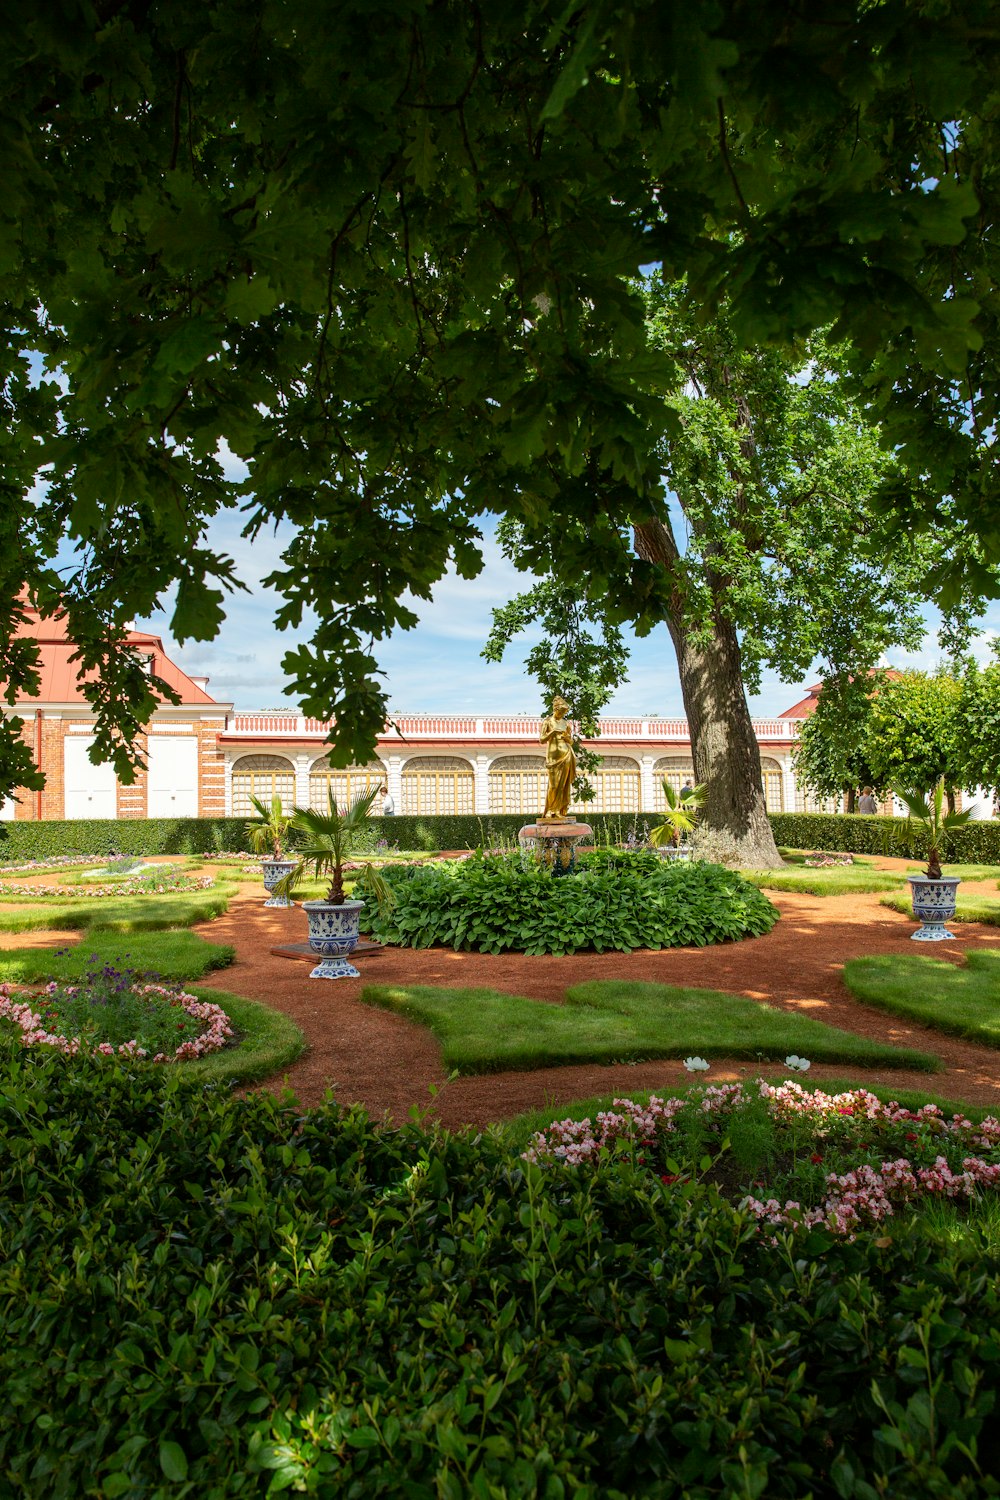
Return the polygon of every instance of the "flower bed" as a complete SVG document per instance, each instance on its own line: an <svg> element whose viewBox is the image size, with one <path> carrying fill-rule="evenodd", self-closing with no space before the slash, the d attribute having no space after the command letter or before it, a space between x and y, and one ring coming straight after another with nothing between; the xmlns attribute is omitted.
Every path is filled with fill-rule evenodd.
<svg viewBox="0 0 1000 1500"><path fill-rule="evenodd" d="M788 1229L821 1225L842 1236L880 1225L900 1207L937 1197L967 1201L980 1191L1000 1189L1000 1121L991 1117L976 1125L959 1113L948 1120L935 1104L913 1112L860 1089L837 1095L807 1091L792 1081L774 1087L759 1079L756 1083L713 1086L689 1096L664 1099L652 1095L647 1105L616 1098L613 1110L582 1121L563 1120L536 1134L525 1156L529 1161L585 1165L614 1150L630 1153L636 1164L654 1171L667 1186L699 1177L713 1183L764 1227Z"/></svg>
<svg viewBox="0 0 1000 1500"><path fill-rule="evenodd" d="M216 882L212 876L194 877L168 873L163 875L121 879L108 884L80 886L17 884L5 881L0 887L0 894L31 899L47 898L74 899L153 895L180 891L191 892L213 888Z"/></svg>
<svg viewBox="0 0 1000 1500"><path fill-rule="evenodd" d="M226 1046L234 1034L223 1008L174 987L134 981L135 976L106 965L102 970L90 972L84 985L61 987L53 980L39 993L0 984L0 1020L6 1020L19 1030L24 1047L41 1046L73 1057L81 1053L148 1059L155 1063L190 1061Z"/></svg>
<svg viewBox="0 0 1000 1500"><path fill-rule="evenodd" d="M853 866L855 862L853 855L846 853L840 853L821 851L815 851L807 854L803 860L803 865L810 868L845 867Z"/></svg>

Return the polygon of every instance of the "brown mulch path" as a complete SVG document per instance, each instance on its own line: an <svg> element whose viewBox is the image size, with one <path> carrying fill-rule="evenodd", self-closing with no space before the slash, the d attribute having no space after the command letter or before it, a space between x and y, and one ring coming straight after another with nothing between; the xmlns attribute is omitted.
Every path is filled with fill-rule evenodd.
<svg viewBox="0 0 1000 1500"><path fill-rule="evenodd" d="M209 975L202 983L266 1002L290 1015L306 1034L310 1049L280 1077L265 1085L278 1090L287 1083L305 1105L317 1104L331 1088L342 1103L362 1102L376 1119L386 1115L399 1123L414 1108L452 1126L484 1126L531 1108L641 1089L669 1090L690 1080L679 1060L606 1066L578 1065L447 1080L436 1041L426 1029L359 1000L365 983L482 986L558 1003L567 986L591 979L631 979L727 990L782 1008L796 1009L846 1030L938 1054L946 1068L939 1074L814 1064L808 1075L809 1082L848 1075L874 1083L928 1091L963 1102L1000 1107L1000 1052L953 1038L862 1005L848 994L840 975L847 958L895 953L913 956L913 920L879 905L879 893L826 897L770 892L783 917L766 937L710 947L563 957L494 956L443 950L386 950L359 960L360 980L310 981L308 962L271 956L271 947L304 941L307 923L301 910L265 909L259 888L247 882L226 914L193 929L214 941L232 943L238 955L233 967ZM933 945L933 956L958 961L971 948L1000 947L1000 928L964 923L956 925L957 942ZM725 1081L749 1074L787 1076L787 1068L712 1059L711 1081ZM77 934L0 934L1 945L59 945ZM994 882L965 888L998 896ZM906 861L877 860L883 868L904 869Z"/></svg>

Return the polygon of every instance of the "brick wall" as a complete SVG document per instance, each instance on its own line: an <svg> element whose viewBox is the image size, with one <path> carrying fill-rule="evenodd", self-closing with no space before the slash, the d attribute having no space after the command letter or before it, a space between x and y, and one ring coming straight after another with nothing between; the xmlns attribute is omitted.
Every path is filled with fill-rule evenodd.
<svg viewBox="0 0 1000 1500"><path fill-rule="evenodd" d="M199 740L199 815L203 817L224 816L226 808L225 781L225 754L218 741L219 734L225 726L225 718L221 715L216 719L207 719L195 722L195 731Z"/></svg>
<svg viewBox="0 0 1000 1500"><path fill-rule="evenodd" d="M147 775L144 767L137 771L135 780L131 786L125 786L119 781L117 788L116 805L116 814L119 819L138 819L147 817ZM136 747L145 762L147 753L147 737L144 732L136 739Z"/></svg>

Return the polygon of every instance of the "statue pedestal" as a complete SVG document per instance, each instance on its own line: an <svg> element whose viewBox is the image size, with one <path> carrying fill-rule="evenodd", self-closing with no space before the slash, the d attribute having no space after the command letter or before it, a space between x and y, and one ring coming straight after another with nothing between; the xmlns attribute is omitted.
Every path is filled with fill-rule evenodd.
<svg viewBox="0 0 1000 1500"><path fill-rule="evenodd" d="M523 826L519 831L518 837L521 850L549 869L554 876L561 876L570 873L575 865L576 846L581 840L593 838L591 826L572 819L542 819L532 824Z"/></svg>

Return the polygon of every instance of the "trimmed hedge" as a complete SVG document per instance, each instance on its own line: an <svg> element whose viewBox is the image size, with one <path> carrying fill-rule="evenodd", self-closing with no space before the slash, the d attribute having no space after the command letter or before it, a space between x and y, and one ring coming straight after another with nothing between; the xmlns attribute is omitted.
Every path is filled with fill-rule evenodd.
<svg viewBox="0 0 1000 1500"><path fill-rule="evenodd" d="M923 860L926 856L926 842L919 829L903 818L838 814L781 813L769 815L777 843L783 847L893 856ZM949 834L946 846L948 861L1000 865L1000 820L971 822Z"/></svg>
<svg viewBox="0 0 1000 1500"><path fill-rule="evenodd" d="M246 818L113 820L107 819L0 823L0 863L15 863L61 854L197 854L213 850L250 850L245 834ZM782 813L769 815L777 842L784 847L841 850L854 853L895 854L920 859L925 853L917 831L909 828L906 819L837 814ZM511 846L528 816L517 814L442 816L404 815L372 820L381 835L400 848L427 850ZM969 823L950 836L949 859L1000 865L1000 820ZM631 834L640 838L659 820L657 814L593 813L581 817L592 826L597 844L624 844Z"/></svg>
<svg viewBox="0 0 1000 1500"><path fill-rule="evenodd" d="M673 1182L618 1156L583 1172L528 1167L496 1136L375 1128L362 1113L329 1103L304 1115L291 1098L262 1093L241 1101L161 1073L35 1059L0 1050L0 1225L0 1491L14 1500L182 1496L221 1500L276 1493L445 1500L492 1496L621 1500L640 1495L835 1500L948 1500L997 1493L1000 1284L996 1255L909 1231L845 1242L817 1230L775 1249L710 1189Z"/></svg>
<svg viewBox="0 0 1000 1500"><path fill-rule="evenodd" d="M245 818L227 818L114 820L104 819L26 822L0 822L0 863L18 863L59 854L198 854L213 850L249 851ZM531 819L519 814L492 815L438 816L410 815L371 820L381 836L403 849L428 850L474 848L513 844L521 827ZM641 838L658 819L655 814L595 813L586 817L598 842L624 842L633 831Z"/></svg>

